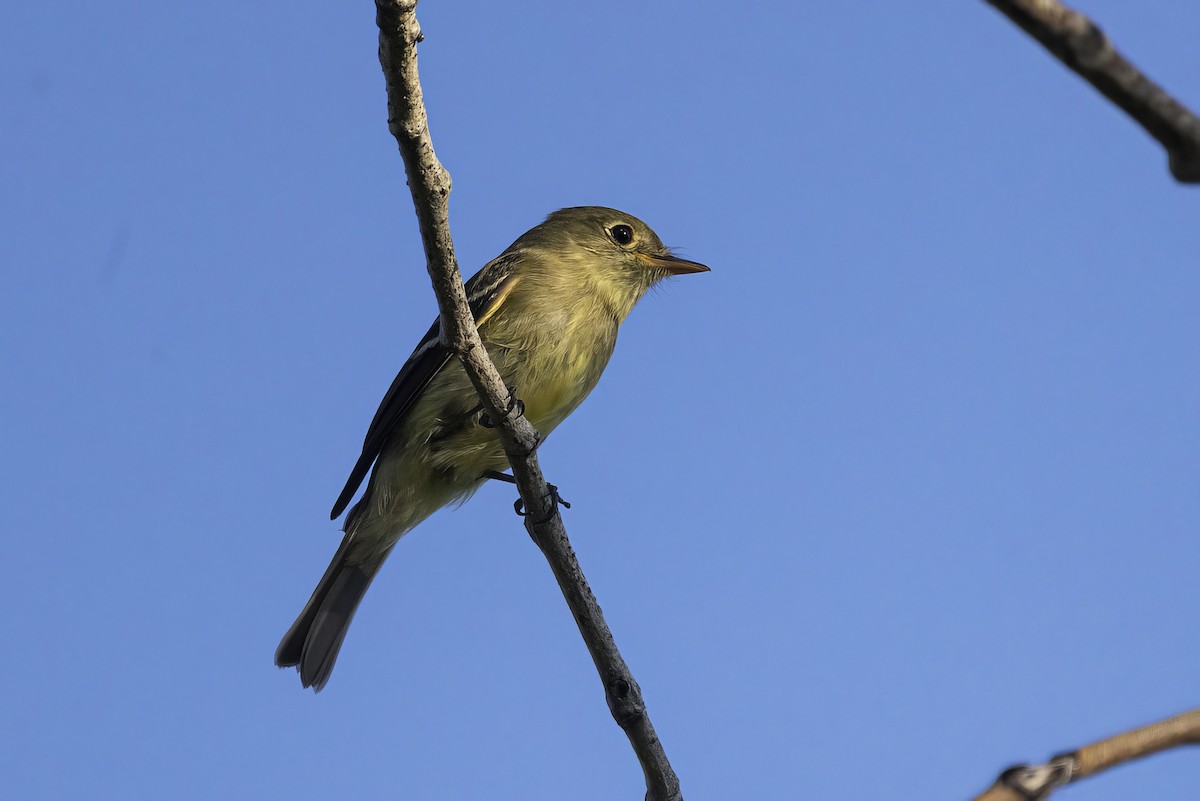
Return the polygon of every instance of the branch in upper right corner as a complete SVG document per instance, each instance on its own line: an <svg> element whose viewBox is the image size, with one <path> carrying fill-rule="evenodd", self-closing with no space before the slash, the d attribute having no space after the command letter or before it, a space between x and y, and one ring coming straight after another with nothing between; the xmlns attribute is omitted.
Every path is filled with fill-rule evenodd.
<svg viewBox="0 0 1200 801"><path fill-rule="evenodd" d="M1063 5L1057 0L987 0L1058 58L1134 119L1167 150L1171 174L1180 183L1200 184L1200 119L1144 74L1118 51L1099 27L1087 17Z"/></svg>

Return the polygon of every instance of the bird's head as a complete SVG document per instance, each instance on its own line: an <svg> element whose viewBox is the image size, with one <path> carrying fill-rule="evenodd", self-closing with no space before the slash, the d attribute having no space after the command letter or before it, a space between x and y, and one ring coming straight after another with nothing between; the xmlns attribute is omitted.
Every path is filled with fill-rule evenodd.
<svg viewBox="0 0 1200 801"><path fill-rule="evenodd" d="M611 208L590 206L566 208L550 214L545 221L522 236L512 247L535 254L542 262L554 262L556 269L568 270L570 280L603 295L620 318L624 318L645 292L656 283L671 276L709 271L707 266L675 256L650 227L632 215Z"/></svg>

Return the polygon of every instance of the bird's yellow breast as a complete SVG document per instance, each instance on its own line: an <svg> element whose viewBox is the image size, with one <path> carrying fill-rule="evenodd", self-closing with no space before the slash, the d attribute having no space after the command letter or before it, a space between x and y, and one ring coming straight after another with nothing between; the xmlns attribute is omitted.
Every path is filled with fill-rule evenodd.
<svg viewBox="0 0 1200 801"><path fill-rule="evenodd" d="M595 387L615 347L618 321L604 303L599 302L594 292L584 292L577 286L560 286L551 291L539 286L539 276L531 276L520 284L506 301L507 311L519 306L526 312L519 315L497 314L481 333L499 370L525 406L526 416L538 431L546 435L577 407Z"/></svg>
<svg viewBox="0 0 1200 801"><path fill-rule="evenodd" d="M526 416L539 432L548 433L569 415L595 387L611 352L607 350L599 351L594 346L572 347L569 343L544 364L538 360L515 370L514 381L518 396L525 405Z"/></svg>

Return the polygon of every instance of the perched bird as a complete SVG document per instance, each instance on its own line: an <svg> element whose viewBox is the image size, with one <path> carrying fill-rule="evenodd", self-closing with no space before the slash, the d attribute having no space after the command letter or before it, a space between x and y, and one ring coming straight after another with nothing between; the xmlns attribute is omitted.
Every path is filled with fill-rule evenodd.
<svg viewBox="0 0 1200 801"><path fill-rule="evenodd" d="M707 266L675 257L647 225L626 213L600 206L561 209L519 238L466 283L467 297L482 339L501 376L523 404L525 416L544 438L575 409L596 385L614 349L619 326L648 288L668 276L708 271ZM328 680L354 612L370 584L400 537L441 507L469 496L488 476L509 467L498 438L481 413L480 399L460 363L440 341L440 325L435 321L393 381L369 427L360 456L331 512L331 520L342 514L370 470L366 491L344 520L344 539L308 602L279 645L274 660L279 667L298 666L303 686L321 690Z"/></svg>

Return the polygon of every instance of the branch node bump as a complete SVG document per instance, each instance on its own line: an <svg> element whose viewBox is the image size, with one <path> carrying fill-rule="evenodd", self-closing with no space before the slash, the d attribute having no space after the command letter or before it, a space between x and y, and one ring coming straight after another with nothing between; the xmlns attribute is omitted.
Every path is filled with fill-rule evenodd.
<svg viewBox="0 0 1200 801"><path fill-rule="evenodd" d="M1046 764L1034 766L1026 765L1015 766L1004 771L997 782L1009 788L1028 801L1038 801L1047 797L1056 789L1069 783L1074 776L1075 768L1075 760L1073 755L1065 755L1054 758Z"/></svg>

